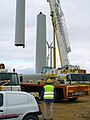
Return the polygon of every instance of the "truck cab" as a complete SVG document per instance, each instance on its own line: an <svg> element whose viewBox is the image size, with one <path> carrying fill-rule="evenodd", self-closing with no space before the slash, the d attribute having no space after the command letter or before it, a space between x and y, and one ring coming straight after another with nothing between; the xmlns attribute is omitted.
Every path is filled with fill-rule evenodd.
<svg viewBox="0 0 90 120"><path fill-rule="evenodd" d="M20 91L20 84L19 86L20 82L22 82L22 75L18 75L17 73L13 72L0 72L0 90L3 90L14 91L12 90L16 91Z"/></svg>

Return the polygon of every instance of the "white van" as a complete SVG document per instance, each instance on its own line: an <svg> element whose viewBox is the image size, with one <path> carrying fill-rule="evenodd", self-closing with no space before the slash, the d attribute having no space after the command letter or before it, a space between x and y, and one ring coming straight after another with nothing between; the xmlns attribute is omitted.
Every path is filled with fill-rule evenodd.
<svg viewBox="0 0 90 120"><path fill-rule="evenodd" d="M17 91L0 91L0 119L5 120L5 119L8 120L41 120L42 118L42 113L38 104L33 96L29 93Z"/></svg>

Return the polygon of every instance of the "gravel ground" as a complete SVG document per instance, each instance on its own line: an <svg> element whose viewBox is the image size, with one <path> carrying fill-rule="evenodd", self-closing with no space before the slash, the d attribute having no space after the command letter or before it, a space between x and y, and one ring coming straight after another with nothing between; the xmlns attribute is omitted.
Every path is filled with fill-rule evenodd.
<svg viewBox="0 0 90 120"><path fill-rule="evenodd" d="M85 96L87 97L79 97L77 101L73 102L71 102L71 103L66 101L62 101L59 103L54 103L54 120L90 120L90 96ZM40 103L40 104L42 112L43 112L43 102Z"/></svg>

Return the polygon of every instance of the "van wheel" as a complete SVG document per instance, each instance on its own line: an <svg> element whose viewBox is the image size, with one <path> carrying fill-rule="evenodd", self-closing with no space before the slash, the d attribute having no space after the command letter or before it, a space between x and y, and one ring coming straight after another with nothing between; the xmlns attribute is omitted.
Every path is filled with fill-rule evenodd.
<svg viewBox="0 0 90 120"><path fill-rule="evenodd" d="M38 120L37 116L31 115L29 115L27 116L22 120Z"/></svg>

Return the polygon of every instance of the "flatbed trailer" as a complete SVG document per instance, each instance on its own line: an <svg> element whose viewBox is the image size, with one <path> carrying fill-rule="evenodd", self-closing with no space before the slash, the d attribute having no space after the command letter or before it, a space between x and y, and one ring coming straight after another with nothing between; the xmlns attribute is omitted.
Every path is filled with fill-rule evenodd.
<svg viewBox="0 0 90 120"><path fill-rule="evenodd" d="M68 85L62 84L64 85L54 85L56 93L55 100L55 101L59 101L63 99L70 101L74 101L78 99L78 97L87 96L89 95L89 88L90 90L89 85L82 85L84 84L76 85ZM30 83L22 83L20 84L21 88L21 91L32 92L30 93L34 92L38 92L40 98L41 94L41 93L45 84L42 84L38 83L40 84Z"/></svg>

